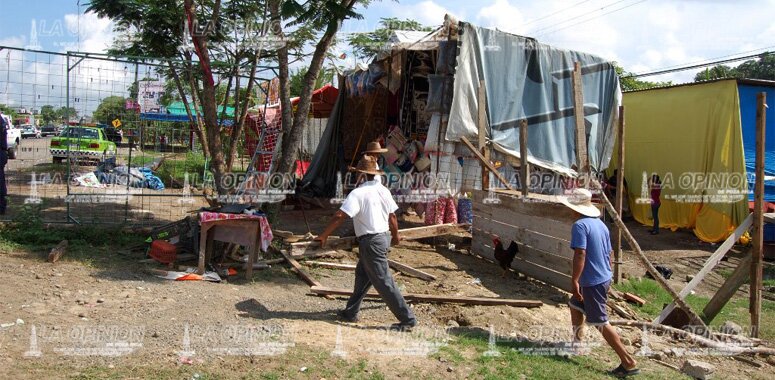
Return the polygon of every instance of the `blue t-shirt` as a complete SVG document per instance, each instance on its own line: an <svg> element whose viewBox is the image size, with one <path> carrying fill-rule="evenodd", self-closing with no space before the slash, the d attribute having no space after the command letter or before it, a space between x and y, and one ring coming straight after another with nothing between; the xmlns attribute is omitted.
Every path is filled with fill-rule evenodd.
<svg viewBox="0 0 775 380"><path fill-rule="evenodd" d="M609 231L607 227L599 218L583 217L575 222L572 227L571 248L574 249L578 248L586 250L585 263L579 282L580 287L590 287L603 283L612 279L612 273L610 265L610 254L612 250Z"/></svg>

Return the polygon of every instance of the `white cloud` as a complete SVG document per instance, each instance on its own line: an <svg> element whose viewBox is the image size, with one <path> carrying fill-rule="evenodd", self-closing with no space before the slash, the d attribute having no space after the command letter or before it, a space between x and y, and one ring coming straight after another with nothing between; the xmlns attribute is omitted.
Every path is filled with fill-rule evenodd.
<svg viewBox="0 0 775 380"><path fill-rule="evenodd" d="M75 14L65 14L64 19L67 30L77 35L80 41L75 50L86 52L99 53L105 52L112 44L114 36L112 19L98 17L95 13L90 12L81 15Z"/></svg>
<svg viewBox="0 0 775 380"><path fill-rule="evenodd" d="M477 13L477 20L480 26L500 29L507 32L518 34L524 34L526 31L523 13L517 7L513 5L507 0L495 0L491 5L483 8Z"/></svg>

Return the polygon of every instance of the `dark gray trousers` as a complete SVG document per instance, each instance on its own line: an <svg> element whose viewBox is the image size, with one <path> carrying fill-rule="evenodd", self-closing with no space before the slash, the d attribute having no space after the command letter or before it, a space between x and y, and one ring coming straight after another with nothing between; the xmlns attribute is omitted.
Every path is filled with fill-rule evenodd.
<svg viewBox="0 0 775 380"><path fill-rule="evenodd" d="M360 257L356 267L354 288L352 296L348 300L344 313L349 317L357 316L362 302L371 286L375 288L391 311L401 323L412 324L416 322L414 314L408 307L393 278L388 265L387 255L390 245L390 233L364 235L358 238Z"/></svg>

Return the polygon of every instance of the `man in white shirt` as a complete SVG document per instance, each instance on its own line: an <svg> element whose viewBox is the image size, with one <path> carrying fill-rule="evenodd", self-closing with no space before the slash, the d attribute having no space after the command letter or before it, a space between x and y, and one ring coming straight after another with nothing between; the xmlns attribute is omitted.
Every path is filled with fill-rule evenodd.
<svg viewBox="0 0 775 380"><path fill-rule="evenodd" d="M325 230L316 239L320 241L321 247L325 247L328 236L340 226L348 216L352 218L359 247L359 260L356 268L354 289L345 309L337 313L342 320L353 322L357 321L361 303L371 286L375 288L389 308L398 319L399 323L392 325L392 328L401 330L410 329L416 325L416 318L407 305L392 277L388 264L387 257L391 242L388 236L392 235L392 245L399 244L398 223L394 213L398 207L387 188L375 180L376 176L382 174L374 157L367 155L360 160L356 169L361 185L350 193Z"/></svg>

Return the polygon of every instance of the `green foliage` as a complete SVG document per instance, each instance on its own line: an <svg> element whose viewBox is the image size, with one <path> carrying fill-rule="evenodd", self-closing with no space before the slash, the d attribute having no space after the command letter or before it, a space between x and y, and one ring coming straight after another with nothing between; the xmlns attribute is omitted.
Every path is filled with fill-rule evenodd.
<svg viewBox="0 0 775 380"><path fill-rule="evenodd" d="M127 111L125 107L126 98L119 96L109 96L104 98L93 113L93 120L96 122L108 124L116 118L122 119L124 115Z"/></svg>
<svg viewBox="0 0 775 380"><path fill-rule="evenodd" d="M9 106L3 105L5 104L0 104L0 111L3 115L7 115L12 119L16 117L17 113L15 109Z"/></svg>
<svg viewBox="0 0 775 380"><path fill-rule="evenodd" d="M775 53L771 52L767 52L761 55L759 59L746 61L738 66L733 68L725 65L718 65L699 72L695 75L695 81L700 81L727 78L739 78L769 80L775 80Z"/></svg>
<svg viewBox="0 0 775 380"><path fill-rule="evenodd" d="M189 182L192 186L202 178L205 168L205 160L204 156L198 153L188 152L184 159L168 159L163 162L155 174L160 178L167 187L173 187L174 183L184 184L186 172L189 176Z"/></svg>
<svg viewBox="0 0 775 380"><path fill-rule="evenodd" d="M40 117L43 125L48 125L54 122L57 118L57 113L53 106L49 105L43 105L40 110Z"/></svg>
<svg viewBox="0 0 775 380"><path fill-rule="evenodd" d="M620 83L622 91L627 91L642 90L656 87L660 87L669 86L673 83L669 81L665 82L653 82L640 80L632 77L633 73L627 72L620 66L614 62L614 66L617 73L620 79Z"/></svg>
<svg viewBox="0 0 775 380"><path fill-rule="evenodd" d="M74 119L78 117L78 111L73 107L67 107L63 106L56 110L57 120L65 123L71 119Z"/></svg>
<svg viewBox="0 0 775 380"><path fill-rule="evenodd" d="M304 83L304 77L306 76L308 69L306 68L300 68L292 72L291 71L290 84L290 91L291 97L296 97L301 95ZM328 70L322 69L316 81L313 89L317 89L328 83L332 83L334 78L334 70Z"/></svg>
<svg viewBox="0 0 775 380"><path fill-rule="evenodd" d="M421 24L417 21L410 19L401 20L397 18L392 17L390 18L380 18L380 27L371 32L355 34L347 38L347 41L353 49L356 55L360 57L370 57L375 55L384 49L392 34L396 30L423 31L431 32L432 28Z"/></svg>

